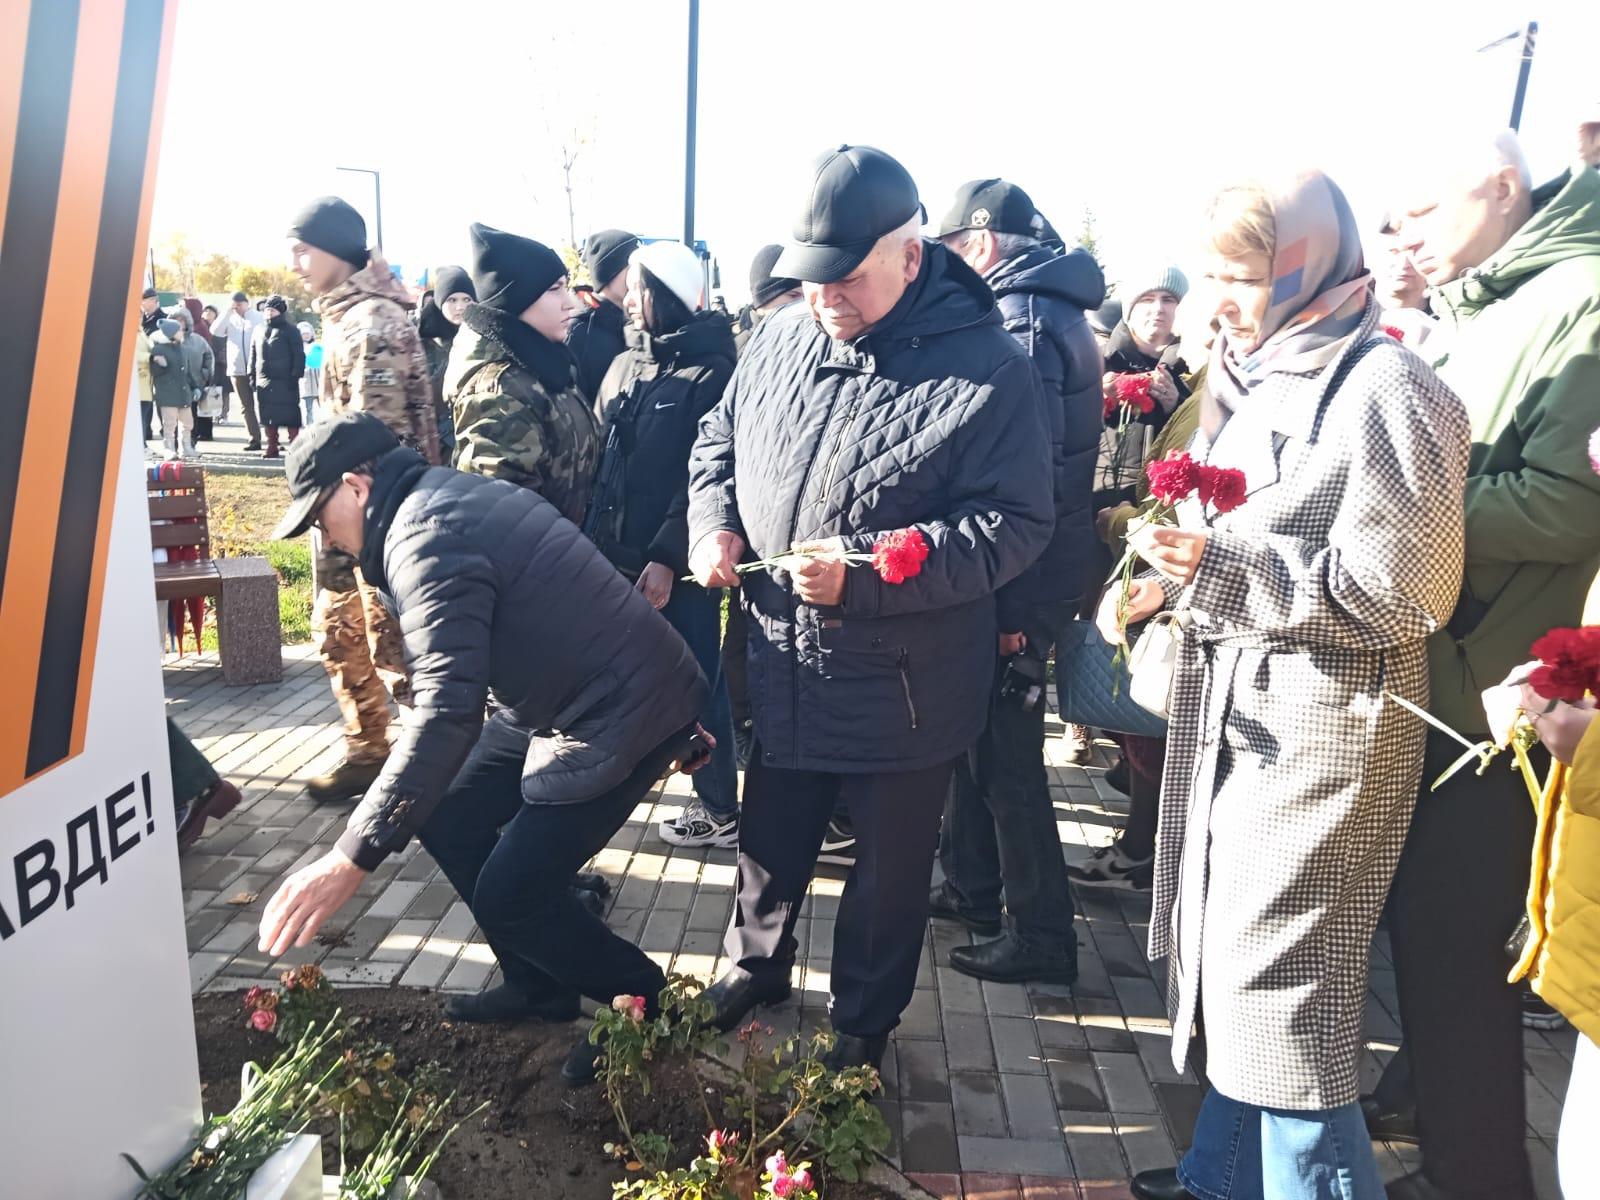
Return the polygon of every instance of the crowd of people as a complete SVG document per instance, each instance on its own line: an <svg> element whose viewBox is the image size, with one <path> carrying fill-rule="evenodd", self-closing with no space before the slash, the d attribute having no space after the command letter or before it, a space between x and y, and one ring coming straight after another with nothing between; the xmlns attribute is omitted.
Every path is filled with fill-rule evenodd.
<svg viewBox="0 0 1600 1200"><path fill-rule="evenodd" d="M1074 982L1074 887L1149 891L1151 957L1165 960L1174 1066L1195 1065L1209 1084L1192 1145L1176 1169L1139 1174L1139 1197L1383 1197L1370 1136L1418 1140L1423 1165L1386 1189L1402 1199L1534 1196L1523 1140L1522 990L1508 983L1510 937L1536 992L1579 1028L1559 1166L1569 1197L1600 1189L1591 1129L1600 1117L1600 749L1592 702L1538 696L1528 682L1530 647L1548 630L1580 625L1600 551L1600 178L1585 162L1538 188L1510 132L1463 143L1382 218L1383 262L1369 272L1356 215L1333 179L1314 169L1225 187L1206 210L1206 337L1178 334L1191 283L1174 262L1156 262L1108 287L1093 256L1064 244L1021 186L995 178L964 184L929 237L918 187L900 162L874 147L841 145L818 158L790 237L755 256L750 308L732 320L709 303L705 264L689 247L605 229L584 243L585 289L544 243L474 224L470 264L436 268L417 312L345 201L317 199L290 223L290 254L322 317L316 420L300 428L309 358L278 304L158 319L145 354L170 452L187 452L186 405L225 372L252 432L287 430L289 510L276 536L316 531L318 645L346 721L347 759L309 787L319 800L360 800L337 846L282 885L260 923L264 952L304 945L383 859L417 837L469 905L500 962L501 986L448 1004L457 1020L571 1019L583 998L641 995L653 1017L662 971L596 916L581 871L668 769L691 771L695 797L659 831L672 845L738 847L737 894L724 974L707 991L722 1029L790 995L797 916L820 854L850 863L831 948L832 1065L877 1064L912 993L930 915L987 936L950 954L953 969L987 980ZM1063 863L1045 767L1045 679L1077 672L1080 649L1121 645L1175 627L1164 735L1129 719L1111 780L1131 797L1126 829L1084 863ZM1390 932L1406 1043L1374 1096L1357 1094L1369 945L1381 917ZM1472 740L1502 741L1520 712L1558 763L1539 811L1513 772L1460 770L1435 787L1461 747L1413 710ZM1164 467L1199 479L1152 520L1152 485ZM580 1041L561 1072L575 1086L592 1080L604 1046ZM1139 561L1124 596L1113 567L1128 547Z"/></svg>

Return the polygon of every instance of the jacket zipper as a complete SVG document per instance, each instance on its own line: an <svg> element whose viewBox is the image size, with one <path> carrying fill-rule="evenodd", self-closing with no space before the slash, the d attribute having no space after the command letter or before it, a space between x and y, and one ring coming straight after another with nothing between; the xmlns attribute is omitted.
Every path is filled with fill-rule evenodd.
<svg viewBox="0 0 1600 1200"><path fill-rule="evenodd" d="M898 665L910 727L914 732L918 727L918 716L912 693L909 671L909 655L907 650L903 648L899 652Z"/></svg>

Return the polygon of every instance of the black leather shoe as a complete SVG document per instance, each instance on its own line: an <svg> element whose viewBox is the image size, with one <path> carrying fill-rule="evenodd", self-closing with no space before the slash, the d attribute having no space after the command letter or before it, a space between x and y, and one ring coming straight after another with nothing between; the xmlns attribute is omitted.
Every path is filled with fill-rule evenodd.
<svg viewBox="0 0 1600 1200"><path fill-rule="evenodd" d="M1175 1167L1140 1172L1133 1177L1130 1186L1131 1194L1138 1200L1199 1200L1179 1182Z"/></svg>
<svg viewBox="0 0 1600 1200"><path fill-rule="evenodd" d="M949 964L957 971L973 977L999 982L1044 982L1070 985L1075 982L1078 973L1075 955L1061 950L1051 950L1033 946L1018 938L1014 933L1009 932L999 939L975 945L954 947L949 952Z"/></svg>
<svg viewBox="0 0 1600 1200"><path fill-rule="evenodd" d="M453 1020L478 1023L514 1022L532 1020L555 1022L572 1021L580 1015L580 1001L576 992L567 992L531 1000L511 985L503 983L496 987L480 993L450 996L445 1005L445 1014Z"/></svg>
<svg viewBox="0 0 1600 1200"><path fill-rule="evenodd" d="M930 916L935 919L954 920L980 935L993 936L1000 932L1001 924L999 917L987 918L975 915L961 907L959 893L947 882L942 882L930 891Z"/></svg>
<svg viewBox="0 0 1600 1200"><path fill-rule="evenodd" d="M578 872L574 874L572 886L576 889L595 893L603 899L607 898L611 895L612 887L610 880L605 876L597 872Z"/></svg>
<svg viewBox="0 0 1600 1200"><path fill-rule="evenodd" d="M779 1004L793 993L788 969L755 975L735 966L704 992L704 997L714 1005L713 1025L721 1032L731 1031L755 1007Z"/></svg>
<svg viewBox="0 0 1600 1200"><path fill-rule="evenodd" d="M586 1033L568 1054L560 1070L561 1077L567 1086L575 1088L592 1084L598 1076L601 1060L605 1054L604 1038L594 1044L590 1042Z"/></svg>
<svg viewBox="0 0 1600 1200"><path fill-rule="evenodd" d="M1419 1144L1416 1120L1415 1109L1391 1110L1383 1108L1375 1098L1369 1095L1361 1097L1360 1106L1367 1130L1374 1140L1414 1144Z"/></svg>
<svg viewBox="0 0 1600 1200"><path fill-rule="evenodd" d="M823 1055L822 1064L831 1071L840 1071L850 1067L867 1066L879 1070L887 1043L887 1034L864 1038L837 1032L834 1046Z"/></svg>
<svg viewBox="0 0 1600 1200"><path fill-rule="evenodd" d="M595 917L603 921L605 914L605 898L597 892L575 886L570 889L572 895L580 905Z"/></svg>

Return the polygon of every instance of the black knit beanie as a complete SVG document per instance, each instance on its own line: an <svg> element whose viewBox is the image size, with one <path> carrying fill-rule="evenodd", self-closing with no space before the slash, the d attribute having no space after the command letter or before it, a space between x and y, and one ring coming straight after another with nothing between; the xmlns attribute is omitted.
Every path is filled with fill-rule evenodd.
<svg viewBox="0 0 1600 1200"><path fill-rule="evenodd" d="M603 289L621 272L627 269L629 257L640 244L640 238L621 229L606 229L592 234L586 239L582 252L582 261L592 280L596 290Z"/></svg>
<svg viewBox="0 0 1600 1200"><path fill-rule="evenodd" d="M457 293L465 293L473 300L477 300L478 296L470 276L465 268L454 265L446 265L432 269L430 287L438 303L442 304L450 295Z"/></svg>
<svg viewBox="0 0 1600 1200"><path fill-rule="evenodd" d="M770 273L783 249L782 245L772 244L763 247L756 255L751 266L749 280L752 306L759 309L786 292L797 290L802 286L799 280L783 277L775 277Z"/></svg>
<svg viewBox="0 0 1600 1200"><path fill-rule="evenodd" d="M329 253L359 268L368 265L367 234L364 219L356 209L339 197L325 196L312 201L292 221L288 230L288 236Z"/></svg>
<svg viewBox="0 0 1600 1200"><path fill-rule="evenodd" d="M472 252L472 277L478 303L513 317L519 316L568 271L565 263L552 249L534 240L505 232L475 222L469 229Z"/></svg>

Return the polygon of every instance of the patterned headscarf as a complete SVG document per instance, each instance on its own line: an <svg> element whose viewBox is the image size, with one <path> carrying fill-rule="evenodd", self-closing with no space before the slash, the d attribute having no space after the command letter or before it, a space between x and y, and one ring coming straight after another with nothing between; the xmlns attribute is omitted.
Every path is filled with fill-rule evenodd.
<svg viewBox="0 0 1600 1200"><path fill-rule="evenodd" d="M1258 348L1242 355L1223 331L1214 343L1201 419L1202 429L1213 440L1231 412L1245 401L1251 391L1275 373L1313 374L1333 360L1361 324L1371 284L1371 275L1366 271L1355 216L1339 187L1322 172L1312 170L1266 185L1275 227L1275 249L1270 270L1271 295Z"/></svg>

